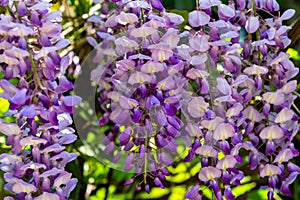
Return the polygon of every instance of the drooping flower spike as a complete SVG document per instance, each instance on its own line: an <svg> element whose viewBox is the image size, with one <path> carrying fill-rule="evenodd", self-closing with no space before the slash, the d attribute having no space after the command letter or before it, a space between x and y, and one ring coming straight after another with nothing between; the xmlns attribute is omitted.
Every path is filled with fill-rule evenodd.
<svg viewBox="0 0 300 200"><path fill-rule="evenodd" d="M150 191L147 177L152 178L156 186L164 188L164 178L170 174L165 167L171 165L178 156L178 140L182 139L188 150L187 162L200 157L201 168L198 175L198 182L187 192L186 197L190 199L201 199L200 185L205 185L213 191L217 199L235 199L231 188L239 184L244 177L244 172L236 167L245 161L240 154L240 149L245 149L248 153L248 165L250 170L259 170L261 178L266 178L269 190L268 198L272 199L274 192L290 195L288 185L292 184L300 169L289 160L298 155L298 151L294 148L293 139L298 130L297 117L291 108L294 97L292 93L296 88L296 82L291 80L298 72L283 50L291 43L286 33L291 27L283 25L283 21L290 19L294 15L294 10L289 10L278 16L279 5L276 0L256 1L229 1L227 5L218 0L199 0L196 10L189 13L187 29L181 33L178 27L184 20L180 15L167 12L160 0L142 1L128 1L114 0L116 8L113 12L103 9L100 17L93 16L88 20L93 23L97 30L95 38L89 37L88 42L98 50L94 60L99 63L108 57L111 59L104 75L100 66L92 72L91 80L97 83L100 96L99 100L102 116L99 120L99 126L110 124L113 128L106 133L103 142L105 153L111 156L113 162L124 162L124 171L134 171L137 175L127 181L125 185L131 184L143 174L142 180L146 191ZM12 97L13 106L18 107L24 100L24 91L20 90L18 95L11 91L7 93ZM45 47L35 58L46 59L45 64L52 65L45 57L44 52L52 54L56 50ZM73 105L68 98L62 98L63 111L71 112ZM3 57L10 64L19 64L19 57L26 56L20 52L14 60L7 59L8 54ZM34 115L32 107L26 107L22 114L26 113L30 117ZM32 34L32 30L21 27L21 31L24 36ZM268 13L268 18L261 18L261 13ZM122 160L120 155L125 152L127 157ZM113 44L111 49L104 49L109 44ZM225 154L223 158L219 158L219 153ZM140 190L142 185L138 184L136 189ZM50 79L53 74L45 73ZM26 11L20 10L21 16ZM10 77L14 71L10 69ZM65 155L59 155L55 160ZM12 30L11 35L17 34Z"/></svg>
<svg viewBox="0 0 300 200"><path fill-rule="evenodd" d="M164 10L161 0L141 1L127 1L113 0L119 8L116 12L110 13L107 6L103 6L103 19L94 17L89 19L100 27L97 31L97 38L106 41L115 40L116 52L111 49L105 52L100 52L95 59L101 62L101 55L113 56L123 52L129 53L116 61L116 65L111 66L109 76L102 79L93 72L92 79L99 85L100 101L104 114L99 121L100 126L111 122L115 128L104 138L105 153L114 153L114 161L120 159L119 152L115 153L115 143L119 144L128 154L125 171L135 169L137 175L143 173L152 177L156 186L164 188L163 180L170 174L164 167L172 164L172 159L178 147L177 139L181 137L190 148L186 161L191 161L197 156L201 158L202 167L199 173L199 182L187 192L186 197L192 199L201 199L200 183L212 188L218 200L222 199L222 195L229 199L235 199L231 191L231 186L239 185L245 173L236 168L236 164L244 162L238 152L242 147L249 152L249 168L253 170L259 168L261 178L268 177L269 198L271 200L275 191L290 195L289 185L294 181L300 170L289 160L298 155L298 151L294 148L293 139L298 130L297 118L291 107L294 98L292 94L297 85L295 81L290 81L298 72L283 50L291 43L286 33L289 28L281 23L293 16L294 10L289 10L276 17L279 6L276 0L258 1L230 1L227 6L218 0L202 0L197 9L189 14L189 31L180 34L177 26L184 20L181 16ZM73 106L80 102L80 98L72 96L63 96L62 93L73 89L73 85L62 75L69 59L60 57L57 51L67 46L68 42L60 36L61 26L53 22L62 18L58 12L49 12L49 2L39 1L34 3L1 1L1 5L6 7L11 16L0 15L1 49L1 70L6 74L0 82L1 90L0 97L9 100L10 106L6 116L15 118L15 123L9 123L1 120L1 132L7 136L7 145L12 145L12 154L4 154L0 156L1 168L5 173L6 189L12 192L17 199L43 199L47 198L66 199L77 183L64 169L66 164L76 158L76 154L64 152L64 145L76 141L75 131L67 127L73 122L69 115L74 112ZM272 12L273 18L262 19L256 12ZM129 34L115 39L116 34L126 30ZM37 50L28 39L33 37L38 45ZM96 47L98 42L92 38L88 38L89 43ZM218 17L212 18L212 8L216 8ZM149 185L144 177L145 191L150 192ZM7 80L18 78L18 84L13 84ZM217 156L220 151L226 156L220 160ZM136 177L126 181L126 185L133 183ZM245 30L247 38L240 37ZM126 94L127 89L135 92ZM27 82L27 78L31 78L33 82ZM157 27L165 31L156 31Z"/></svg>
<svg viewBox="0 0 300 200"><path fill-rule="evenodd" d="M0 19L1 43L0 71L4 74L4 78L0 80L0 87L2 91L0 97L6 100L9 104L9 110L2 116L10 118L11 122L0 119L0 130L7 138L5 144L12 147L11 153L4 153L0 155L0 169L5 172L4 177L6 183L4 188L11 193L11 197L5 197L5 199L68 199L70 192L76 187L77 179L73 178L71 173L65 171L66 164L77 158L76 154L65 151L65 145L72 143L77 139L73 129L69 127L72 123L71 115L74 111L74 106L80 103L81 98L76 96L64 96L64 93L73 89L73 85L64 75L69 62L69 57L61 57L57 52L70 44L61 34L61 27L58 23L61 19L61 13L57 11L50 11L51 4L45 1L1 1L1 7L6 9L7 15L1 14Z"/></svg>

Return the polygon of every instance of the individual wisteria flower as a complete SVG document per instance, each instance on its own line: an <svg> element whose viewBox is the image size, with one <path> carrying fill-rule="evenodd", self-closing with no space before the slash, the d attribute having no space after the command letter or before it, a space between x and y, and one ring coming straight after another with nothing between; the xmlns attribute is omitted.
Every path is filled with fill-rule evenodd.
<svg viewBox="0 0 300 200"><path fill-rule="evenodd" d="M211 166L208 167L204 167L200 170L199 175L199 179L204 182L208 182L208 183L212 188L217 198L218 199L222 199L222 195L220 190L218 182L215 180L221 177L221 170L218 169Z"/></svg>
<svg viewBox="0 0 300 200"><path fill-rule="evenodd" d="M0 118L0 132L6 136L6 145L11 146L11 153L4 153L0 155L0 169L5 172L4 176L5 184L4 188L12 194L4 199L68 199L70 192L76 187L77 179L73 178L71 173L65 171L65 166L77 157L77 154L65 151L65 145L72 143L78 138L70 126L72 122L71 115L74 111L74 106L80 103L81 98L76 96L65 96L65 92L73 90L73 85L64 75L69 63L68 57L60 57L58 51L68 46L69 42L61 34L61 27L58 23L61 19L61 13L57 11L50 11L51 4L45 1L1 1L1 8L6 9L8 15L0 14L1 47L0 54L0 70L4 77L0 82L0 87L3 91L0 96L9 102L9 109L3 116L11 118L11 123Z"/></svg>
<svg viewBox="0 0 300 200"><path fill-rule="evenodd" d="M247 32L251 34L256 32L260 25L259 21L259 17L257 15L256 17L252 16L253 17L249 17L247 21L246 20L245 28Z"/></svg>
<svg viewBox="0 0 300 200"><path fill-rule="evenodd" d="M198 27L202 26L207 25L210 20L210 16L204 12L202 11L193 11L189 13L189 24L193 27Z"/></svg>
<svg viewBox="0 0 300 200"><path fill-rule="evenodd" d="M231 190L233 186L239 185L245 174L237 165L246 162L240 154L240 148L248 151L248 166L250 170L258 170L261 178L268 178L268 199L272 199L275 192L281 192L286 195L290 195L289 185L293 182L300 171L290 160L299 154L293 143L293 139L298 130L298 119L291 107L295 98L292 93L296 88L297 82L291 80L299 71L289 59L289 55L283 51L291 43L286 33L291 28L282 24L294 15L294 10L289 10L278 16L279 4L274 0L253 1L247 0L235 1L229 0L227 5L218 0L200 0L195 10L189 13L187 30L181 33L177 26L184 21L181 16L166 11L160 0L151 1L114 1L117 9L112 12L106 12L94 25L98 30L96 38L89 37L88 41L97 52L94 60L99 63L108 60L104 74L102 65L92 72L91 78L98 86L99 99L101 117L99 121L100 127L109 124L112 128L106 133L103 142L105 153L110 154L114 162L118 161L122 152L126 152L124 171L135 171L136 175L124 184L130 185L143 173L142 182L148 193L150 189L146 176L153 178L156 186L164 188L164 181L169 172L165 167L171 165L179 144L178 139L182 139L189 151L184 161L189 162L197 158L202 159L197 183L187 192L186 197L190 199L201 199L200 184L211 188L218 200L235 198ZM141 190L141 184L137 184L137 190ZM133 9L132 4L140 5ZM225 156L219 158L220 153Z"/></svg>
<svg viewBox="0 0 300 200"><path fill-rule="evenodd" d="M195 185L197 186L194 186L188 190L185 196L186 198L200 200L202 199L202 196L198 193L200 193L199 190L199 185Z"/></svg>
<svg viewBox="0 0 300 200"><path fill-rule="evenodd" d="M279 180L277 174L278 176L281 172L281 170L278 166L270 164L266 164L260 172L260 175L262 178L267 176L268 177L269 187L270 188L268 193L268 197L269 199L273 199L274 191L272 191L276 188L276 184L277 186Z"/></svg>

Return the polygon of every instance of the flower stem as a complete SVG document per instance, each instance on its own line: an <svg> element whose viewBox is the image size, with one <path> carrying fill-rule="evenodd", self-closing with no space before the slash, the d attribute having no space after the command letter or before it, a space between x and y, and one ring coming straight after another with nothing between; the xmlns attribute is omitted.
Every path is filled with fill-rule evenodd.
<svg viewBox="0 0 300 200"><path fill-rule="evenodd" d="M144 150L145 151L144 160L144 182L145 186L147 182L146 177L147 179L147 166L148 162L147 158L148 150L148 134L146 130L146 135L145 139L146 138Z"/></svg>
<svg viewBox="0 0 300 200"><path fill-rule="evenodd" d="M257 8L255 2L255 0L252 0L252 8L254 16L257 16L257 9L256 11ZM256 40L260 40L260 37L259 28L256 32ZM258 45L258 55L260 58L260 48Z"/></svg>
<svg viewBox="0 0 300 200"><path fill-rule="evenodd" d="M34 61L32 53L29 51L30 53L30 59L32 67L32 70L35 78L38 85L41 89L45 89L42 85L40 79L38 75L37 68Z"/></svg>
<svg viewBox="0 0 300 200"><path fill-rule="evenodd" d="M15 18L15 16L10 7L9 6L8 4L6 7L6 8L8 12L11 16Z"/></svg>
<svg viewBox="0 0 300 200"><path fill-rule="evenodd" d="M210 63L208 60L206 63L206 69L209 75L208 78L209 88L210 104L212 110L214 110L214 109L213 105L214 107L213 97L211 89L213 82L212 84L212 79L210 77L211 73L210 68ZM209 59L209 54L208 57Z"/></svg>
<svg viewBox="0 0 300 200"><path fill-rule="evenodd" d="M195 0L196 4L196 10L199 10L200 8L200 0Z"/></svg>
<svg viewBox="0 0 300 200"><path fill-rule="evenodd" d="M252 0L252 9L255 17L257 15L256 8L255 0Z"/></svg>
<svg viewBox="0 0 300 200"><path fill-rule="evenodd" d="M212 84L213 86L212 80L210 74L211 76L210 65L210 61L209 59L206 63L206 68L209 75L208 78L209 89L210 103L209 101L212 111L214 111L214 105L212 92L211 88L212 90ZM211 146L214 147L214 139L212 139L212 142ZM211 160L212 164L213 166L214 164L214 159ZM208 59L210 58L208 53ZM214 136L214 131L212 133Z"/></svg>
<svg viewBox="0 0 300 200"><path fill-rule="evenodd" d="M18 6L16 1L14 1L14 5L16 9L17 10L18 10ZM20 16L18 14L18 19L21 24L22 20Z"/></svg>
<svg viewBox="0 0 300 200"><path fill-rule="evenodd" d="M298 92L294 91L293 93L299 98L300 98L300 94Z"/></svg>
<svg viewBox="0 0 300 200"><path fill-rule="evenodd" d="M299 109L295 104L294 102L292 105L296 111L300 114L300 110Z"/></svg>
<svg viewBox="0 0 300 200"><path fill-rule="evenodd" d="M255 2L255 0L252 0L252 8L254 16L257 16L257 9L256 11L257 8ZM258 29L256 32L256 40L260 40L260 35Z"/></svg>

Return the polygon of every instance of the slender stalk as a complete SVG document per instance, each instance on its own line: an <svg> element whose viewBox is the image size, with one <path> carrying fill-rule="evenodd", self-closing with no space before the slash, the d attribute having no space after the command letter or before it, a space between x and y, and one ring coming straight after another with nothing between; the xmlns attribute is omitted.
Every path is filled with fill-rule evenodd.
<svg viewBox="0 0 300 200"><path fill-rule="evenodd" d="M212 79L210 77L211 72L210 69L210 63L209 59L206 63L206 68L209 75L208 78L209 89L210 103L211 108L214 112L214 105L212 92L211 87L212 89ZM214 159L211 159L211 164L214 165L215 163ZM212 139L212 143L211 146L214 147L214 139ZM209 55L207 55L208 59L210 58ZM213 136L214 135L214 131L212 131Z"/></svg>
<svg viewBox="0 0 300 200"><path fill-rule="evenodd" d="M300 114L300 110L299 109L295 104L294 102L293 104L292 104L295 110Z"/></svg>
<svg viewBox="0 0 300 200"><path fill-rule="evenodd" d="M17 10L18 10L18 6L16 1L14 1L14 5L16 9ZM18 16L18 19L21 24L22 20L20 16Z"/></svg>
<svg viewBox="0 0 300 200"><path fill-rule="evenodd" d="M199 10L200 6L200 0L195 0L196 2L196 9Z"/></svg>
<svg viewBox="0 0 300 200"><path fill-rule="evenodd" d="M294 91L293 93L299 98L300 98L300 94L298 92Z"/></svg>
<svg viewBox="0 0 300 200"><path fill-rule="evenodd" d="M144 150L145 151L144 158L144 182L145 186L147 182L146 177L147 179L147 166L148 162L147 158L148 150L148 134L146 130L146 134L145 138L146 138Z"/></svg>
<svg viewBox="0 0 300 200"><path fill-rule="evenodd" d="M206 69L209 75L208 77L209 89L210 101L210 105L213 111L214 109L213 97L211 89L212 83L212 79L210 77L211 72L210 69L210 65L209 67L210 62L208 60L206 63ZM209 55L207 55L208 57L209 60Z"/></svg>
<svg viewBox="0 0 300 200"><path fill-rule="evenodd" d="M15 16L10 7L8 6L10 5L6 6L6 8L8 12L11 16L15 18Z"/></svg>
<svg viewBox="0 0 300 200"><path fill-rule="evenodd" d="M257 15L256 8L255 0L252 0L252 9L255 17Z"/></svg>
<svg viewBox="0 0 300 200"><path fill-rule="evenodd" d="M252 0L252 8L254 16L257 16L257 9L256 11L257 8L256 7L255 0ZM260 40L260 37L259 28L256 32L256 40ZM258 54L260 58L260 47L258 47Z"/></svg>
<svg viewBox="0 0 300 200"><path fill-rule="evenodd" d="M144 17L145 13L144 15L144 9L142 8L140 8L140 13L141 11L140 16L141 24L144 24L145 20L145 15Z"/></svg>
<svg viewBox="0 0 300 200"><path fill-rule="evenodd" d="M30 53L30 59L32 67L33 74L39 87L42 89L44 89L46 88L42 86L40 79L38 75L37 68L34 61L32 53L29 51Z"/></svg>

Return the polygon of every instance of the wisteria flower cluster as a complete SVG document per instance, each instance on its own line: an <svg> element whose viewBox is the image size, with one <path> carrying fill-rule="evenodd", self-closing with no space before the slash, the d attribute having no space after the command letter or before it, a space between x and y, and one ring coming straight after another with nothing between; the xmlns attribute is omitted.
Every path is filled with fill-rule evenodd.
<svg viewBox="0 0 300 200"><path fill-rule="evenodd" d="M232 187L239 185L247 174L239 167L243 164L267 181L268 199L273 199L274 193L279 192L288 196L292 194L289 188L300 172L300 168L290 160L300 154L294 147L293 140L299 129L297 116L291 108L294 100L293 92L298 82L291 80L299 73L284 50L291 42L287 35L289 28L282 23L293 17L295 11L291 9L280 14L277 0L229 0L226 4L219 0L198 0L194 11L189 12L186 26L182 29L181 25L185 20L182 16L166 11L161 0L100 0L102 14L92 16L87 20L96 28L96 36L88 38L88 42L96 49L93 61L100 65L91 73L91 80L97 84L99 96L98 101L101 117L98 122L101 127L109 127L102 142L103 152L111 157L111 162L124 164L124 171L134 171L136 175L127 181L125 185L133 184L137 179L143 179L135 186L138 191L143 187L149 194L151 182L164 189L164 182L170 173L166 167L185 154L184 162L190 162L198 158L201 167L195 185L188 190L185 197L192 200L202 200L203 186L211 189L218 200L226 199L233 200ZM13 194L4 199L37 199L68 199L77 182L65 168L66 164L76 159L76 153L68 153L64 147L78 139L71 127L74 107L81 102L81 97L68 94L75 87L64 75L70 62L68 57L60 57L59 52L70 44L61 34L61 12L50 11L51 3L41 0L16 1L0 0L1 8L5 8L7 15L0 14L0 75L0 97L9 102L9 109L0 120L0 132L6 135L6 145L11 146L11 152L0 154L0 169L4 171L5 189Z"/></svg>
<svg viewBox="0 0 300 200"><path fill-rule="evenodd" d="M69 57L60 58L58 51L68 46L70 42L61 35L62 26L57 23L61 21L61 13L57 11L50 11L51 4L46 1L12 1L0 0L1 8L5 8L8 14L0 14L0 73L4 76L0 81L1 92L0 97L6 99L9 103L9 109L4 115L5 119L0 119L0 131L7 136L6 145L11 146L11 153L4 153L0 155L0 169L4 171L5 189L13 194L5 198L6 200L13 199L25 200L60 199L68 199L70 192L75 188L77 181L69 172L65 171L65 165L78 157L75 153L70 153L65 150L65 146L75 141L77 137L71 127L72 121L70 114L74 113L74 106L80 103L81 97L66 95L73 88L73 84L63 75L69 64Z"/></svg>
<svg viewBox="0 0 300 200"><path fill-rule="evenodd" d="M291 196L289 186L300 172L300 168L290 161L300 153L294 148L293 139L299 130L298 119L291 107L295 98L292 93L296 88L297 82L291 79L299 73L284 50L290 43L287 33L290 27L283 25L283 21L290 19L296 11L290 9L279 15L279 6L276 0L229 0L227 5L218 0L199 0L195 10L188 14L188 24L183 31L178 28L184 21L182 16L166 11L160 0L138 1L114 0L116 8L112 11L109 10L109 0L102 3L102 15L89 18L97 30L95 38L88 38L89 43L98 51L94 61L100 63L103 58L111 58L103 72L103 64L92 72L92 80L98 84L99 100L102 112L99 125L113 124L111 129L107 134L102 144L106 145L104 152L111 155L114 163L120 160L125 163L125 171L135 170L136 176L126 182L125 186L131 184L142 173L144 179L135 188L140 191L142 185L148 193L150 177L158 187L164 188L163 182L170 173L164 166L172 165L180 143L177 141L182 139L189 152L184 161L189 162L199 157L201 166L196 184L186 193L186 197L193 200L203 199L200 186L207 186L213 191L217 199L235 199L231 187L239 185L246 173L237 167L241 164L247 164L249 169L257 172L261 178L267 179L268 199L273 199L274 191ZM128 152L126 159L120 158L120 151ZM239 152L248 152L247 160Z"/></svg>

